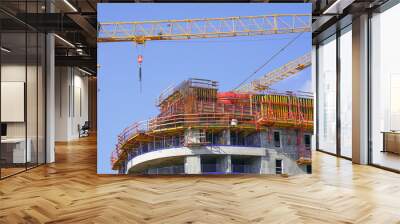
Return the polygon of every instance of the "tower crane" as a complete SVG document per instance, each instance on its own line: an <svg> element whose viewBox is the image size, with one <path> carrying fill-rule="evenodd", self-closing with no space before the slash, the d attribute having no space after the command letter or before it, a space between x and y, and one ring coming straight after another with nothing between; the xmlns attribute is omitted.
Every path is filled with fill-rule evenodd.
<svg viewBox="0 0 400 224"><path fill-rule="evenodd" d="M311 65L311 55L312 54L308 53L304 55L291 61L284 65L266 74L260 78L252 81L249 83L244 84L238 87L233 91L237 92L255 92L267 90L271 87L270 86L282 80L292 76L305 69Z"/></svg>
<svg viewBox="0 0 400 224"><path fill-rule="evenodd" d="M140 22L102 22L98 23L98 33L97 42L122 42L126 41L135 42L139 44L143 44L147 41L154 40L182 40L193 39L216 38L244 36L249 36L309 32L311 31L311 16L308 14L275 14L273 15L245 16L218 18L191 19L175 20L144 21Z"/></svg>
<svg viewBox="0 0 400 224"><path fill-rule="evenodd" d="M274 14L270 15L248 16L242 16L218 18L208 18L192 19L145 21L125 22L98 22L98 31L97 42L101 43L108 42L133 42L142 46L146 41L162 40L166 41L171 40L187 40L196 39L219 38L247 36L254 36L295 33L311 32L311 15L307 14ZM295 73L309 66L309 56L305 56L296 61L290 62L286 68L278 69L264 76L260 79L239 87L236 91L255 91L264 90L269 86ZM141 66L143 59L142 55L138 55L139 73L139 80L141 80Z"/></svg>

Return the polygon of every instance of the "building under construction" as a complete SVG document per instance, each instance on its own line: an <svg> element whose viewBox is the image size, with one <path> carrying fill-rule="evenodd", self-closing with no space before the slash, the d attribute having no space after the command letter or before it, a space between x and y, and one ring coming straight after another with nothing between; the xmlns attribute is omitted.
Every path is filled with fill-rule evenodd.
<svg viewBox="0 0 400 224"><path fill-rule="evenodd" d="M184 81L179 85L169 88L161 94L156 103L160 111L158 116L149 120L135 123L125 129L118 137L116 147L112 154L111 161L113 169L120 173L135 174L196 174L217 173L228 174L233 173L276 174L286 174L290 175L311 172L311 141L313 126L313 100L311 95L303 94L266 92L261 94L249 92L218 92L218 82L209 80L195 78Z"/></svg>

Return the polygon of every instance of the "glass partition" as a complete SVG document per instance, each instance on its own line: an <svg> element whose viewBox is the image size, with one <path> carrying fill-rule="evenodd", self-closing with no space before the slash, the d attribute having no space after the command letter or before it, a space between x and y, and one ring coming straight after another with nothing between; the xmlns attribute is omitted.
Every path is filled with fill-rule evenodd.
<svg viewBox="0 0 400 224"><path fill-rule="evenodd" d="M26 68L27 66L27 79L26 83L27 89L26 107L27 119L27 150L31 152L29 153L30 159L27 164L28 169L29 168L37 165L38 155L37 151L38 147L38 141L37 137L38 127L38 107L37 96L38 90L37 86L38 82L38 69L37 65L38 59L38 51L37 47L38 37L37 33L35 32L28 31L27 36L27 50L28 54Z"/></svg>
<svg viewBox="0 0 400 224"><path fill-rule="evenodd" d="M340 42L340 102L340 144L340 148L341 156L352 158L352 34L351 25L341 31Z"/></svg>
<svg viewBox="0 0 400 224"><path fill-rule="evenodd" d="M318 89L318 128L318 149L321 150L332 153L336 153L336 36L334 35L319 45L318 52Z"/></svg>
<svg viewBox="0 0 400 224"><path fill-rule="evenodd" d="M46 95L45 86L46 88L45 80L46 82L45 73L45 64L46 56L45 47L46 41L44 33L38 33L38 46L37 44L38 49L37 78L37 104L38 102L37 109L37 161L39 165L45 163L45 157L46 159L45 150L45 113L46 115L45 108L45 104Z"/></svg>
<svg viewBox="0 0 400 224"><path fill-rule="evenodd" d="M29 25L17 20L10 15L0 12L0 45L1 49L0 64L0 88L1 92L0 103L1 136L0 153L0 178L4 178L36 166L45 163L45 56L45 35ZM22 16L26 12L31 13L35 13L43 11L44 1L19 1L18 3L14 2L0 2L0 7L5 6Z"/></svg>
<svg viewBox="0 0 400 224"><path fill-rule="evenodd" d="M370 101L371 107L371 129L372 151L372 163L377 165L396 170L400 170L400 102L399 98L400 94L400 72L399 59L398 55L400 51L400 46L398 42L400 38L400 34L397 29L393 29L393 27L398 27L398 21L400 21L400 5L397 5L384 12L373 16L371 20L372 38L372 50L371 97Z"/></svg>
<svg viewBox="0 0 400 224"><path fill-rule="evenodd" d="M30 142L27 143L26 106L26 96L27 84L26 86L27 70L26 64L27 58L27 44L26 33L24 32L17 32L1 33L1 40L2 53L1 60L1 108L1 127L2 131L1 142L1 156L2 166L1 175L4 177L26 170L26 162L31 162L31 152L29 149Z"/></svg>

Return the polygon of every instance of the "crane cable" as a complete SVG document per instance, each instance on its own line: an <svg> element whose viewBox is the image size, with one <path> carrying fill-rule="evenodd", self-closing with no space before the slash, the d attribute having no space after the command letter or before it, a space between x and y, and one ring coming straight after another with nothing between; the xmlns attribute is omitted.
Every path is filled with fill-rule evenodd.
<svg viewBox="0 0 400 224"><path fill-rule="evenodd" d="M266 62L259 67L251 74L237 86L233 89L236 90L245 83L257 73L268 64L276 57L288 47L302 35L304 33L300 33L291 40L284 46L267 60Z"/></svg>
<svg viewBox="0 0 400 224"><path fill-rule="evenodd" d="M140 88L140 94L142 91L142 70L143 54L143 50L140 45L139 48L137 43L136 45L136 49L138 53L138 59L137 57L138 67L139 70L137 71L139 72L138 76ZM143 47L144 49L144 45L143 43Z"/></svg>

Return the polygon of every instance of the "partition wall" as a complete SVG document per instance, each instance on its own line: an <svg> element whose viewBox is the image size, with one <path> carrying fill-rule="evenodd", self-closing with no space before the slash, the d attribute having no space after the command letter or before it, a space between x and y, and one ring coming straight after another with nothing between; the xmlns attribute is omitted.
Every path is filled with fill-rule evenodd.
<svg viewBox="0 0 400 224"><path fill-rule="evenodd" d="M319 112L317 116L318 122L318 148L330 153L336 153L336 94L336 84L337 80L336 73L336 35L334 35L322 41L317 49L318 70L317 73L318 91L317 106Z"/></svg>
<svg viewBox="0 0 400 224"><path fill-rule="evenodd" d="M46 127L45 110L46 73L45 69L46 65L46 41L45 34L40 32L22 21L22 19L30 13L36 13L44 11L44 1L19 1L14 4L20 10L15 14L9 13L5 10L0 10L0 45L1 49L0 64L0 90L1 95L0 100L1 141L0 148L0 179L18 173L45 163L46 159L45 146ZM8 1L1 1L0 6L7 6Z"/></svg>
<svg viewBox="0 0 400 224"><path fill-rule="evenodd" d="M351 123L352 117L351 103L352 95L352 69L351 65L352 55L352 43L351 24L338 31L320 42L317 48L317 75L316 79L318 83L317 106L318 132L317 149L326 152L346 158L351 158L351 139L352 127Z"/></svg>

